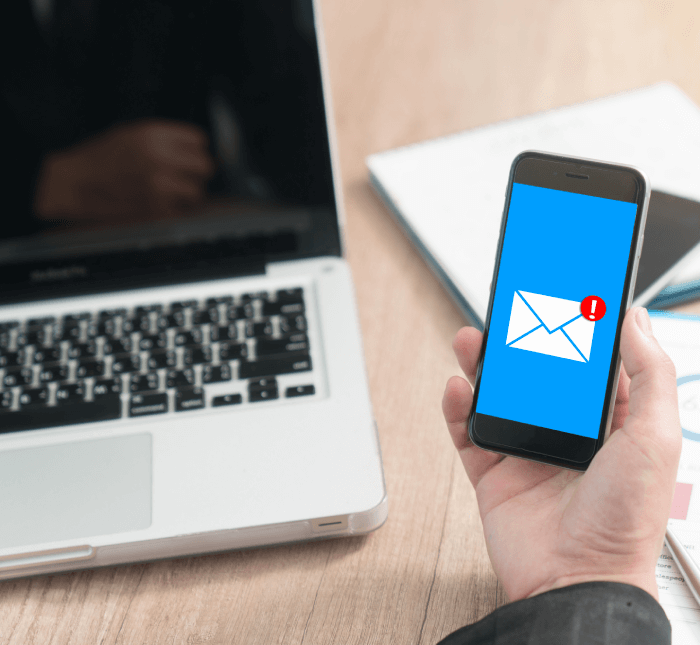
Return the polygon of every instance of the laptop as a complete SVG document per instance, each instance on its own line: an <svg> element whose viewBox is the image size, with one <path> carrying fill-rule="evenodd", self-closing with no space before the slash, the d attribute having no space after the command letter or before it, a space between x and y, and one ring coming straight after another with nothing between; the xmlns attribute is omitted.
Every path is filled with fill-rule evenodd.
<svg viewBox="0 0 700 645"><path fill-rule="evenodd" d="M16 49L0 95L5 159L2 181L5 204L0 240L0 579L272 544L366 533L380 527L387 517L387 501L377 432L371 408L350 270L342 252L339 213L341 205L318 13L308 0L183 3L70 2L17 2L9 12Z"/></svg>

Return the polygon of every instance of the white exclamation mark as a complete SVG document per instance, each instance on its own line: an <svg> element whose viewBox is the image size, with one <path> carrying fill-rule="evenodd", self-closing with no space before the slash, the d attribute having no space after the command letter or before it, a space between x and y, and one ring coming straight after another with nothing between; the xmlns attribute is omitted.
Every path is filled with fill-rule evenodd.
<svg viewBox="0 0 700 645"><path fill-rule="evenodd" d="M596 307L597 300L593 299L591 303L591 313L589 316L589 317L591 320L595 320L595 316L594 314Z"/></svg>

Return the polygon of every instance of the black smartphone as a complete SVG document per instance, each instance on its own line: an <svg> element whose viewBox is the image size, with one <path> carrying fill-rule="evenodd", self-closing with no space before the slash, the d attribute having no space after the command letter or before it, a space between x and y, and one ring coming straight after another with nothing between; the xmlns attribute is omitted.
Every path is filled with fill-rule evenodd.
<svg viewBox="0 0 700 645"><path fill-rule="evenodd" d="M523 152L512 163L481 353L479 358L472 410L468 423L471 441L480 448L578 470L586 470L609 431L620 368L619 345L623 317L632 302L650 193L649 183L643 173L632 167L538 152Z"/></svg>

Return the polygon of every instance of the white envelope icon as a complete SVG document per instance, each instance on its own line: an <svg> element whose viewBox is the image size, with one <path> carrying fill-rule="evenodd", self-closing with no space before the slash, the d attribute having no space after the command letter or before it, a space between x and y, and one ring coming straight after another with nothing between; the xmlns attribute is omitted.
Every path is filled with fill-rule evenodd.
<svg viewBox="0 0 700 645"><path fill-rule="evenodd" d="M553 356L583 362L589 361L595 323L586 319L581 315L580 302L521 291L515 291L514 295L509 325L507 334L506 345L510 347Z"/></svg>

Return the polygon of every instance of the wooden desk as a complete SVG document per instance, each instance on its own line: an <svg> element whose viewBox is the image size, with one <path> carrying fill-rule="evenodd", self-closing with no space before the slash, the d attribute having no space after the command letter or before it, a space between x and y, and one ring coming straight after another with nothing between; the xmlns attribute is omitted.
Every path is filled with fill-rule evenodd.
<svg viewBox="0 0 700 645"><path fill-rule="evenodd" d="M363 160L368 153L666 79L675 81L700 104L700 4L693 0L559 0L323 0L346 208L349 258L354 272L372 394L382 443L390 506L389 521L371 536L224 554L0 583L0 645L241 643L246 644L432 644L451 631L483 616L505 600L487 558L474 496L453 449L441 417L440 400L447 377L459 372L449 344L463 322L458 312L369 187ZM681 309L700 314L700 301Z"/></svg>

